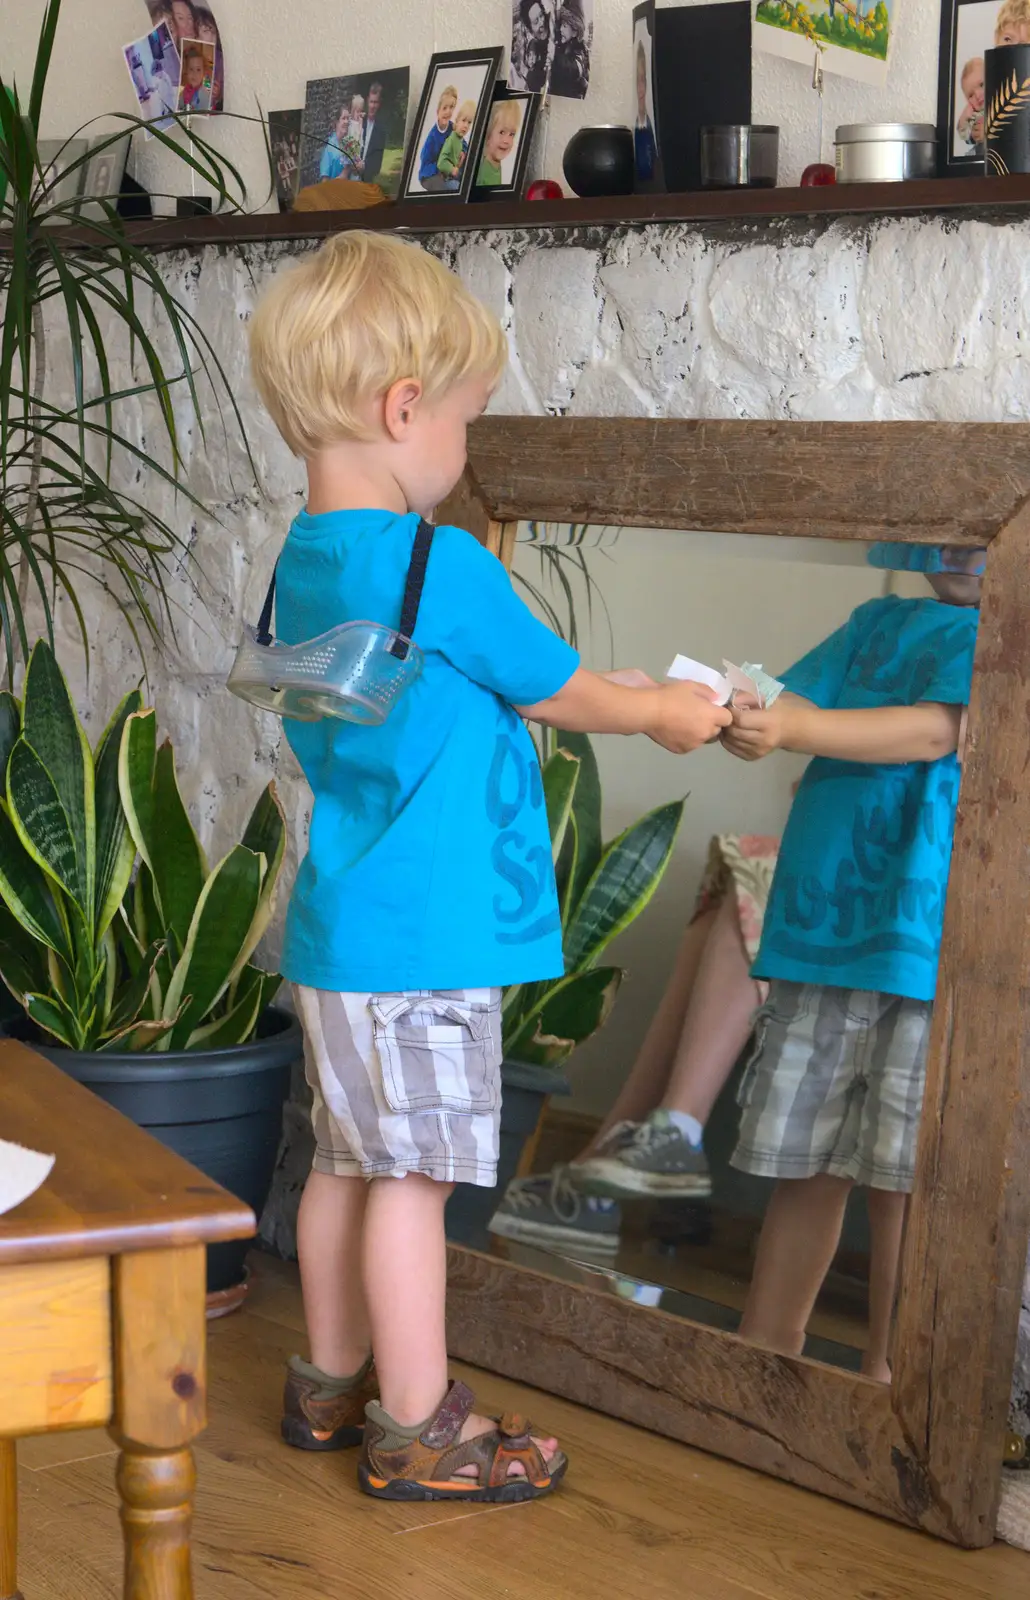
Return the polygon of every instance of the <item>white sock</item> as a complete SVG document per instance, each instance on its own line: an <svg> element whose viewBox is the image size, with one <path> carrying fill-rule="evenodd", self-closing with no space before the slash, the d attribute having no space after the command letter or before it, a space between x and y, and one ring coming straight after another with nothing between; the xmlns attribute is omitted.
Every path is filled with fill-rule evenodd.
<svg viewBox="0 0 1030 1600"><path fill-rule="evenodd" d="M675 1110L666 1110L666 1115L671 1123L684 1135L693 1147L700 1148L703 1140L703 1125L694 1117L686 1113Z"/></svg>

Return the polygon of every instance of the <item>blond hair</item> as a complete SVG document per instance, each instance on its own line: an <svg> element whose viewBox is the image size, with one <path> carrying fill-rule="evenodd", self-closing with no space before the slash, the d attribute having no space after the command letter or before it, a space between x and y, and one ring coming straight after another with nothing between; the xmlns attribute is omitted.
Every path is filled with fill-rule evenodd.
<svg viewBox="0 0 1030 1600"><path fill-rule="evenodd" d="M995 31L995 46L999 44L1003 33L1010 27L1019 28L1024 27L1030 30L1030 0L1005 0L998 14Z"/></svg>
<svg viewBox="0 0 1030 1600"><path fill-rule="evenodd" d="M487 138L502 128L509 127L511 132L515 133L519 131L522 121L522 106L518 100L503 100L495 103L492 111L488 128Z"/></svg>
<svg viewBox="0 0 1030 1600"><path fill-rule="evenodd" d="M455 122L466 116L472 124L475 120L477 109L477 102L470 99L462 103L457 109L455 115Z"/></svg>
<svg viewBox="0 0 1030 1600"><path fill-rule="evenodd" d="M456 87L452 86L447 86L442 90L437 103L437 113L447 99L452 99L456 105L458 98L458 91Z"/></svg>
<svg viewBox="0 0 1030 1600"><path fill-rule="evenodd" d="M974 57L967 61L961 72L960 84L964 91L967 78L971 72L978 70L983 74L984 68L984 61L982 57Z"/></svg>
<svg viewBox="0 0 1030 1600"><path fill-rule="evenodd" d="M429 402L472 376L497 381L508 353L499 322L443 264L420 248L384 234L353 230L331 237L318 252L278 274L259 303L250 324L250 362L260 396L289 448L304 459L341 440L368 437L365 407L403 378L418 380Z"/></svg>

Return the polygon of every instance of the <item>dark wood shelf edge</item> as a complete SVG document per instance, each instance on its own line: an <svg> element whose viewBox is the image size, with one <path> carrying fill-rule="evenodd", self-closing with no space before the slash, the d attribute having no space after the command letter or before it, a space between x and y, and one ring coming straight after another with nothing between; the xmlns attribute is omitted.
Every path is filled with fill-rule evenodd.
<svg viewBox="0 0 1030 1600"><path fill-rule="evenodd" d="M905 183L837 185L815 188L737 190L536 202L504 201L464 204L436 199L385 205L357 211L232 214L185 219L163 218L126 224L130 239L153 250L321 238L348 228L395 230L412 234L520 229L547 230L682 222L703 224L951 212L1001 213L1011 210L1030 210L1030 174L994 178L978 177L919 180ZM88 228L78 227L64 230L68 245L88 242ZM9 246L0 232L0 251Z"/></svg>

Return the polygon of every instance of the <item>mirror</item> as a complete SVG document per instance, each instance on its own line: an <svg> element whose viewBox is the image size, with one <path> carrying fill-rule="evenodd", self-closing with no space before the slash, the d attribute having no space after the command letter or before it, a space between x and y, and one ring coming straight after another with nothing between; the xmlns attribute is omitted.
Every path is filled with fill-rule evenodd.
<svg viewBox="0 0 1030 1600"><path fill-rule="evenodd" d="M652 897L596 964L624 971L610 1017L564 1061L506 1060L500 1184L496 1192L459 1187L447 1210L452 1241L784 1350L888 1380L897 1265L914 1160L930 1009L920 996L934 965L959 768L949 755L909 781L898 766L860 803L827 771L810 773L794 820L796 868L777 882L772 933L767 916L781 837L810 757L778 750L758 761L742 761L719 745L679 758L644 740L599 736L590 741L601 792L604 840L611 840L661 806L668 848L651 838L651 856L664 866ZM779 675L845 627L857 607L891 598L910 602L908 632L876 615L861 661L822 650L817 665L900 703L917 680L919 699L971 675L976 611L937 601L924 574L869 565L867 544L789 538L528 524L520 527L512 574L541 615L577 635L586 665L641 668L660 679L678 653L720 670L724 659ZM847 833L834 883L821 882L806 864L802 833L819 830L830 813ZM860 944L862 973L885 973L890 950L903 961L905 997L885 995L883 978L850 995L827 978ZM571 740L582 784L593 784L590 752ZM755 962L778 978L772 990L750 974ZM821 994L803 985L807 971L818 972Z"/></svg>

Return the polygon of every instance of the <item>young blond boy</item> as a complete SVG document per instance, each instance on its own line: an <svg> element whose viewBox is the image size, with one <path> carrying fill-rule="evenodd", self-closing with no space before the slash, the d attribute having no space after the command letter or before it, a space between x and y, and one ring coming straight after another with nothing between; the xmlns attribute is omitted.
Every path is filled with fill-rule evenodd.
<svg viewBox="0 0 1030 1600"><path fill-rule="evenodd" d="M522 123L522 107L519 100L497 101L493 108L488 125L477 181L480 185L494 187L501 185L503 180L502 165L512 151Z"/></svg>
<svg viewBox="0 0 1030 1600"><path fill-rule="evenodd" d="M447 180L446 188L456 190L460 188L461 174L467 155L469 133L475 121L477 106L475 101L467 100L459 106L455 115L453 129L445 141L438 160L438 171Z"/></svg>
<svg viewBox="0 0 1030 1600"><path fill-rule="evenodd" d="M480 1417L468 1388L447 1384L444 1206L455 1180L495 1185L499 1127L502 988L561 975L564 960L547 820L536 753L521 716L576 731L641 732L672 751L685 752L714 737L731 719L699 686L610 680L581 668L577 653L536 619L516 596L503 566L465 531L440 526L433 537L415 637L425 657L422 673L378 729L330 721L286 724L288 737L314 795L309 845L290 901L282 965L303 1023L317 1149L299 1218L298 1243L311 1361L291 1360L285 1392L283 1436L304 1449L331 1449L364 1438L358 1478L366 1492L388 1498L525 1499L552 1490L567 1466L554 1438L530 1435L520 1419ZM396 624L417 530L456 485L466 465L466 428L483 411L507 356L499 324L434 257L385 234L343 233L275 279L251 321L252 363L260 393L286 442L307 463L308 497L289 532L278 566L276 632L287 644L311 639L352 618Z"/></svg>
<svg viewBox="0 0 1030 1600"><path fill-rule="evenodd" d="M996 47L1030 42L1030 0L1005 0L997 16L994 41Z"/></svg>
<svg viewBox="0 0 1030 1600"><path fill-rule="evenodd" d="M431 191L443 189L446 179L439 169L439 160L446 142L453 130L452 120L458 101L457 89L449 85L442 90L437 107L436 121L427 134L420 156L419 177L422 188Z"/></svg>

